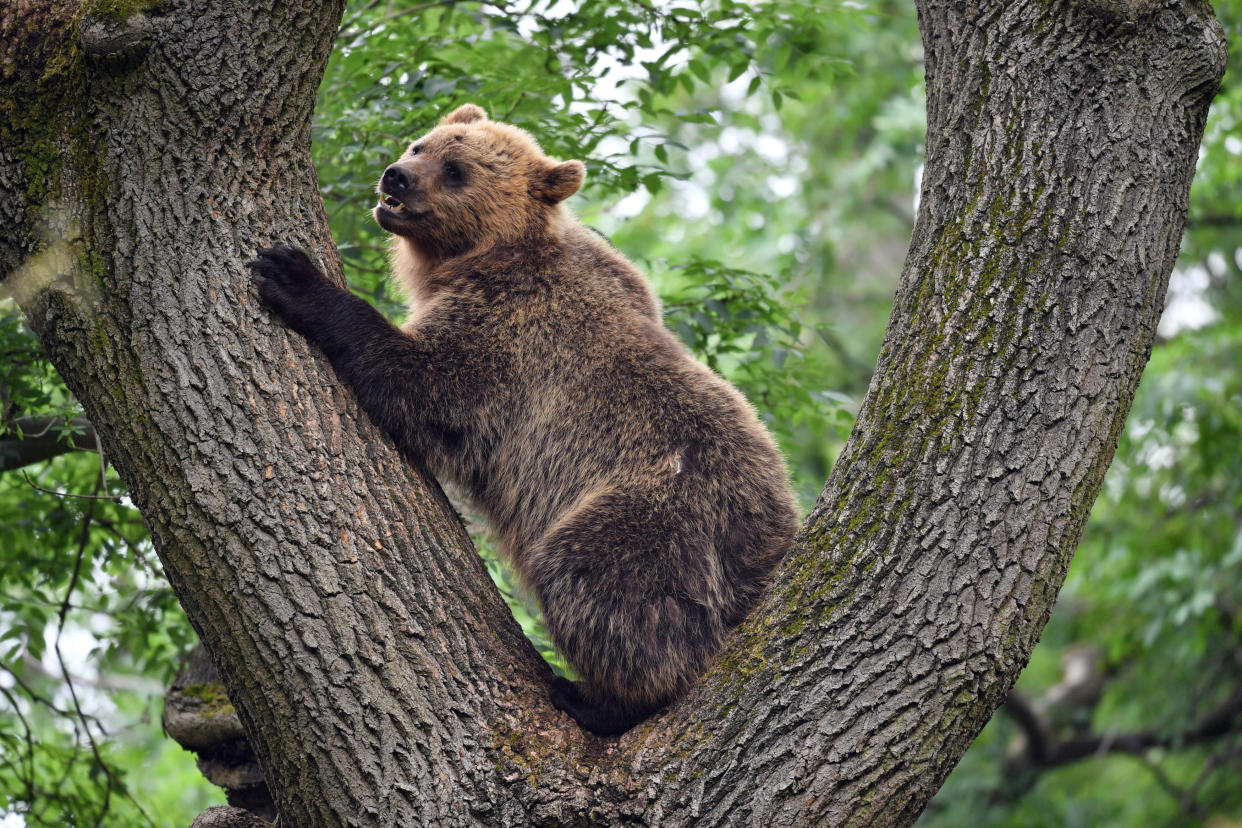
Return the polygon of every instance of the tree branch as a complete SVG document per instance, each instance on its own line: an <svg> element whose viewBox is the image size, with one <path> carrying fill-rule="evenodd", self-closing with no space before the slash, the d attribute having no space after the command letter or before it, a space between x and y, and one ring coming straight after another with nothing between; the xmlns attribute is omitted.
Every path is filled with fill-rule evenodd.
<svg viewBox="0 0 1242 828"><path fill-rule="evenodd" d="M1208 214L1204 215L1193 215L1188 218L1188 226L1195 227L1235 227L1242 226L1242 216L1231 215L1227 214Z"/></svg>
<svg viewBox="0 0 1242 828"><path fill-rule="evenodd" d="M9 471L76 451L96 451L97 439L94 428L86 418L78 417L70 420L71 431L66 434L54 428L63 421L57 417L23 417L12 420L0 433L0 473Z"/></svg>
<svg viewBox="0 0 1242 828"><path fill-rule="evenodd" d="M1242 692L1236 694L1189 729L1174 733L1152 730L1113 734L1096 734L1058 744L1051 745L1042 764L1047 767L1067 764L1085 758L1112 753L1140 754L1154 748L1181 748L1213 741L1234 733L1242 732Z"/></svg>
<svg viewBox="0 0 1242 828"><path fill-rule="evenodd" d="M1154 748L1180 749L1216 740L1233 734L1242 733L1242 692L1237 693L1190 728L1177 732L1152 729L1122 733L1099 733L1058 742L1052 735L1052 728L1021 693L1010 692L1003 707L1024 734L1026 741L1025 756L1032 765L1041 768L1050 768L1100 756L1117 753L1140 755Z"/></svg>
<svg viewBox="0 0 1242 828"><path fill-rule="evenodd" d="M1050 738L1048 726L1022 693L1014 690L1007 695L1004 708L1021 729L1026 739L1026 754L1032 763L1039 765L1045 765L1050 752Z"/></svg>

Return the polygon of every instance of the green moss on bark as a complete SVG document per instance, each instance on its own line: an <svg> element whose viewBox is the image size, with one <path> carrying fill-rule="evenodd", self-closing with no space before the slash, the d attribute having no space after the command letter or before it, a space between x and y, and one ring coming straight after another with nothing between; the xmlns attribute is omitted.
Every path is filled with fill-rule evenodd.
<svg viewBox="0 0 1242 828"><path fill-rule="evenodd" d="M93 0L84 4L85 14L93 17L123 20L137 14L145 13L159 6L164 0Z"/></svg>
<svg viewBox="0 0 1242 828"><path fill-rule="evenodd" d="M47 204L71 198L83 201L71 211L83 217L102 214L101 206L108 184L100 163L99 141L93 133L86 109L88 98L86 62L79 43L79 27L86 16L126 15L156 6L152 0L98 0L82 4L76 10L51 9L45 25L36 32L20 27L2 32L10 42L11 54L20 55L21 59L0 62L0 122L0 144L20 160L24 179L22 193L27 233L37 227ZM83 222L82 231L90 243L90 222ZM32 249L47 240L31 239L27 242Z"/></svg>
<svg viewBox="0 0 1242 828"><path fill-rule="evenodd" d="M224 715L235 715L236 711L222 683L216 682L189 685L180 691L182 696L198 699L203 705L198 715L205 717Z"/></svg>

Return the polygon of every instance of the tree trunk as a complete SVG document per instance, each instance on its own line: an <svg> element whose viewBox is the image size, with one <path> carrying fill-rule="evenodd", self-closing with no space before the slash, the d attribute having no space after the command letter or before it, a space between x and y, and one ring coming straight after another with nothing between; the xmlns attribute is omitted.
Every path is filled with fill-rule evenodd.
<svg viewBox="0 0 1242 828"><path fill-rule="evenodd" d="M0 13L5 50L0 150L0 268L143 513L169 578L225 682L288 825L633 824L910 824L1010 688L1041 632L1110 458L1150 347L1184 222L1187 194L1208 104L1224 68L1224 37L1201 0L920 1L927 62L928 150L917 224L879 363L854 433L767 598L689 699L616 741L589 739L546 701L548 669L524 640L437 486L405 463L358 411L323 360L260 308L242 262L273 240L306 245L340 278L308 153L311 109L341 10L340 0L134 2L128 18L108 4L21 0Z"/></svg>

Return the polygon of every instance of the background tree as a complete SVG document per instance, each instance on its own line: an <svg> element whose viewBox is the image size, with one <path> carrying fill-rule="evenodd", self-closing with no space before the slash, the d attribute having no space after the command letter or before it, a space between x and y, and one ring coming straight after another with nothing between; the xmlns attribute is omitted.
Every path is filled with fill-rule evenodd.
<svg viewBox="0 0 1242 828"><path fill-rule="evenodd" d="M401 143L454 101L488 100L496 114L542 129L539 136L553 154L592 158L593 202L640 186L654 193L644 213L630 222L589 212L629 252L646 252L673 310L672 326L767 409L812 495L839 443L823 435L823 399L828 387L862 393L889 291L864 275L876 272L891 280L911 215L907 197L921 133L917 42L910 18L896 14L899 3L826 18L795 6L764 6L736 25L702 25L693 9L655 14L600 5L565 15L536 8L522 14L464 4L398 17L399 9L372 4L347 17L321 101L316 138L322 189L354 284L374 294L379 259L356 193ZM15 695L43 681L24 654L38 647L65 594L98 599L132 638L109 651L107 665L159 669L188 637L167 610L167 592L131 569L130 554L151 555L136 529L110 534L97 515L119 527L125 504L55 500L62 512L61 524L30 520L31 539L13 547L13 562L39 564L10 567L5 610L13 613ZM59 775L50 750L13 762L14 802L29 801L29 781L61 780L54 796L40 796L34 818L51 820L72 792L84 806L117 779L90 786L87 761L62 763L69 773ZM148 42L111 25L96 12L83 43L96 50L94 70L125 83ZM30 377L45 369L29 359L9 383L15 410L31 416L65 399ZM67 455L40 472L45 487L91 492L100 466ZM642 64L639 78L621 89L627 105L611 104L595 83L610 57L618 73ZM818 351L780 293L802 286L813 302L800 315L814 320L827 340ZM22 155L25 178L57 188L55 156ZM26 519L52 507L28 503L36 491L11 473L3 478ZM133 606L87 586L128 576ZM1207 157L1228 160L1228 126L1208 132ZM19 128L55 120L45 98L15 121ZM1213 549L1222 595L1238 580L1224 553ZM1192 752L1189 758L1219 780L1229 758L1206 759ZM1126 28L1091 27L1072 4L1067 8L1091 33L1111 32L1127 45ZM705 203L708 207L690 223L673 221L667 213ZM826 327L814 304L831 296L834 327ZM157 30L179 12L159 7L151 11ZM1142 605L1153 620L1166 617L1139 596L1126 606ZM1186 640L1185 624L1168 628L1169 641ZM11 717L14 746L22 747L22 723ZM670 181L667 172L691 171L698 180ZM14 697L15 710L33 715L26 696ZM127 805L115 800L105 806L120 820ZM609 136L646 136L633 147ZM197 259L187 272L213 278ZM43 203L33 184L23 203ZM1227 195L1229 164L1216 180ZM100 491L119 491L115 482L100 480ZM1135 548L1134 571L1148 558ZM1179 722L1161 720L1175 737ZM726 4L720 15L746 13ZM637 195L616 212L629 214ZM1210 807L1237 808L1228 798ZM825 126L826 101L835 117ZM852 58L858 74L843 74Z"/></svg>

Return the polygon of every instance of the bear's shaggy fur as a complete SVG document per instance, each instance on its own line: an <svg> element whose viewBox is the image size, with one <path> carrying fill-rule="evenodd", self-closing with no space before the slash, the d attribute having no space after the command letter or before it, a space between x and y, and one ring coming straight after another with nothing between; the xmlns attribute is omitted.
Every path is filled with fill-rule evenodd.
<svg viewBox="0 0 1242 828"><path fill-rule="evenodd" d="M525 131L489 120L481 108L468 104L450 114L383 173L375 219L393 235L393 272L410 296L410 318L396 329L366 303L330 283L300 251L285 247L262 251L254 265L262 297L287 323L322 348L370 417L410 456L464 489L491 523L502 551L541 604L552 640L583 678L579 683L556 681L552 700L590 731L619 734L683 693L709 664L727 632L751 610L792 541L796 511L782 458L749 404L730 384L694 360L662 324L659 304L643 276L614 248L580 223L560 204L581 186L583 164L549 160Z"/></svg>

